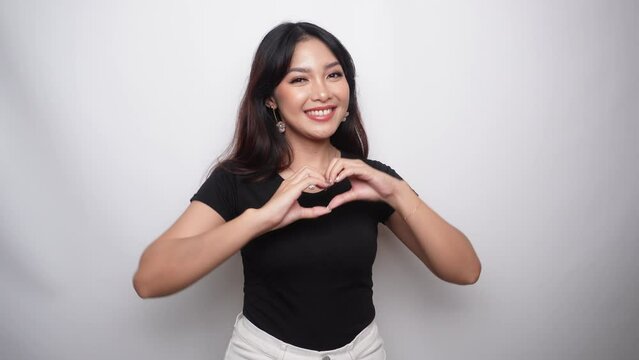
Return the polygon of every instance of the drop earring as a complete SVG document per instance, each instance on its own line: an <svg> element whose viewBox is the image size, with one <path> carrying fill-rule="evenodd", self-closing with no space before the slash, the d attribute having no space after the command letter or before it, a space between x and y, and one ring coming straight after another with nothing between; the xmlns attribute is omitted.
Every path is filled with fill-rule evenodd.
<svg viewBox="0 0 639 360"><path fill-rule="evenodd" d="M275 121L276 121L275 125L277 129L280 133L284 133L286 129L286 126L284 122L278 119L278 118L275 111L275 107L270 108L272 109Z"/></svg>
<svg viewBox="0 0 639 360"><path fill-rule="evenodd" d="M346 112L344 118L340 121L344 122L346 121L348 116L349 116L349 112Z"/></svg>

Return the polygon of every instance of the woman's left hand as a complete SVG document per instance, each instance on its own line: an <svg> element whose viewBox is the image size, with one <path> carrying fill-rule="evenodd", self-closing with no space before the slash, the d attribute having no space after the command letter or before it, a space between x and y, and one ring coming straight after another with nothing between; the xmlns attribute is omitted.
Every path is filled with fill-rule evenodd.
<svg viewBox="0 0 639 360"><path fill-rule="evenodd" d="M373 168L360 159L335 158L331 163L326 170L325 177L329 182L335 183L343 180L348 177L351 183L351 189L334 197L327 207L333 209L345 203L358 200L375 201L386 201L394 193L397 182L402 181L383 172Z"/></svg>

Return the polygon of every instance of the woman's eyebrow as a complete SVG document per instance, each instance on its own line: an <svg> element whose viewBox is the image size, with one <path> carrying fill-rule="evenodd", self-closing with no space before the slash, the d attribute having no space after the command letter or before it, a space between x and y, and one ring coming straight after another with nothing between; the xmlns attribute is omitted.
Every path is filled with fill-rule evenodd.
<svg viewBox="0 0 639 360"><path fill-rule="evenodd" d="M290 68L287 73L293 72L297 72L308 73L311 71L309 68L295 67L294 68ZM326 67L323 68L328 69L337 65L340 65L339 61L335 61L324 66Z"/></svg>

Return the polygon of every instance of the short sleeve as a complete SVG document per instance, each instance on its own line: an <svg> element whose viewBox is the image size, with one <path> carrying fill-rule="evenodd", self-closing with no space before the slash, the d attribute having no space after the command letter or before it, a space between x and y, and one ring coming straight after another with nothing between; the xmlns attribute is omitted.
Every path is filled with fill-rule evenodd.
<svg viewBox="0 0 639 360"><path fill-rule="evenodd" d="M364 161L370 166L374 168L392 176L400 180L404 180L394 169L387 165L381 162L374 160L368 159ZM396 210L386 202L380 202L378 213L378 222L385 222L392 214Z"/></svg>
<svg viewBox="0 0 639 360"><path fill-rule="evenodd" d="M190 201L196 200L208 205L227 221L236 217L237 201L237 193L236 188L235 175L225 170L220 167L216 167L210 175L201 186L197 192L193 195Z"/></svg>

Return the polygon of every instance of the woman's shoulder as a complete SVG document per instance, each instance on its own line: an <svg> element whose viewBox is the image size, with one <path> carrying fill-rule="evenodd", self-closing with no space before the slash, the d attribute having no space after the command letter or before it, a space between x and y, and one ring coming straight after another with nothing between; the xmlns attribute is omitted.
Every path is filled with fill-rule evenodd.
<svg viewBox="0 0 639 360"><path fill-rule="evenodd" d="M208 177L209 180L234 180L236 175L230 167L225 166L224 162L221 162L214 165L209 172Z"/></svg>
<svg viewBox="0 0 639 360"><path fill-rule="evenodd" d="M222 178L244 184L244 183L249 184L254 183L258 184L271 181L277 177L277 172L271 169L266 169L252 170L241 164L232 160L225 160L216 164L210 172L210 176L216 178Z"/></svg>

